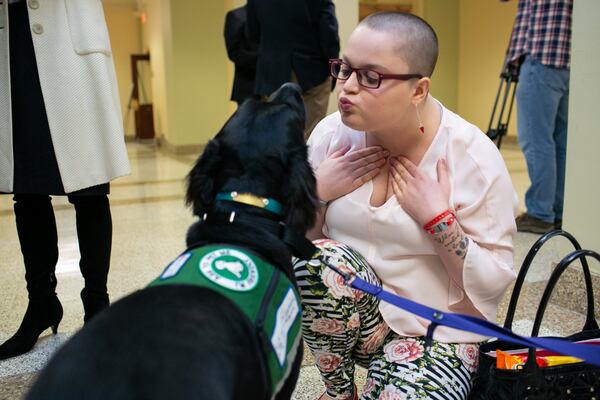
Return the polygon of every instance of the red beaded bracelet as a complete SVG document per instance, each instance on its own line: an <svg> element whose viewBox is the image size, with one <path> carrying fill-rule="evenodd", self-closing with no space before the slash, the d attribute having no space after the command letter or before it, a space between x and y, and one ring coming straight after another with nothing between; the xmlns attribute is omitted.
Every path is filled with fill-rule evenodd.
<svg viewBox="0 0 600 400"><path fill-rule="evenodd" d="M454 223L456 219L454 215L452 213L451 216L446 221L442 221L428 229L427 232L432 235L442 232L446 230Z"/></svg>
<svg viewBox="0 0 600 400"><path fill-rule="evenodd" d="M443 219L449 215L453 215L455 217L453 213L449 210L446 210L440 214L423 226L423 229L428 230L439 222Z"/></svg>

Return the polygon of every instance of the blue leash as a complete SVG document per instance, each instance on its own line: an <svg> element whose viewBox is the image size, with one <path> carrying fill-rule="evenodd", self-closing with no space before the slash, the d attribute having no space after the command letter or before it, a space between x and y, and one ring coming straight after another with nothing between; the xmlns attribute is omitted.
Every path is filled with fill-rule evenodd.
<svg viewBox="0 0 600 400"><path fill-rule="evenodd" d="M354 288L374 296L381 300L428 320L432 322L428 329L426 339L431 342L434 330L440 325L481 335L498 338L528 347L547 349L565 355L573 356L584 360L588 363L600 367L600 345L577 344L561 339L520 336L510 330L483 319L464 314L443 312L389 292L378 286L369 283L353 275L343 272L323 260L324 264L342 276L345 282Z"/></svg>

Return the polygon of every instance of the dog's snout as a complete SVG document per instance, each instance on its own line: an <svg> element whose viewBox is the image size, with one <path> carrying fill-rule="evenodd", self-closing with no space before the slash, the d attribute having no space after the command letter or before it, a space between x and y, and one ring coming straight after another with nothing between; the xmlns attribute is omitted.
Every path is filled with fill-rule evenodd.
<svg viewBox="0 0 600 400"><path fill-rule="evenodd" d="M295 83L289 82L285 83L271 95L268 99L269 102L273 102L286 103L291 105L296 108L297 107L303 110L304 109L304 105L301 94L301 89L299 85Z"/></svg>

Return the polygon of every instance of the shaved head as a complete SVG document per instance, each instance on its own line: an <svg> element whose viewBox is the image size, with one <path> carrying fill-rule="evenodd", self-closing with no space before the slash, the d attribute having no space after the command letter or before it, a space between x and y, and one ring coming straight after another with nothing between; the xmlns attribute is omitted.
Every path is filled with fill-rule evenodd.
<svg viewBox="0 0 600 400"><path fill-rule="evenodd" d="M438 41L436 33L428 23L419 17L411 14L396 12L382 12L369 15L358 25L366 27L374 31L389 33L396 41L396 50L400 56L408 65L410 69L408 73L415 73L430 77L434 70L437 61L438 53Z"/></svg>

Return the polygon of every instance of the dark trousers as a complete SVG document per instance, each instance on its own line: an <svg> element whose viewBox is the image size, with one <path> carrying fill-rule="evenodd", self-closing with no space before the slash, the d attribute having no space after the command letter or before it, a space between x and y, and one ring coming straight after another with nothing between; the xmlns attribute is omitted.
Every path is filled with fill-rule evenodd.
<svg viewBox="0 0 600 400"><path fill-rule="evenodd" d="M50 196L46 195L14 194L14 207L18 235L25 264L27 288L31 300L55 294L56 286L55 269L58 259L57 232L55 218ZM91 297L107 298L107 280L110 261L112 234L112 222L108 197L104 195L71 195L68 200L75 206L77 234L81 256L80 269L85 281L85 287L82 292L82 298Z"/></svg>

